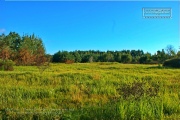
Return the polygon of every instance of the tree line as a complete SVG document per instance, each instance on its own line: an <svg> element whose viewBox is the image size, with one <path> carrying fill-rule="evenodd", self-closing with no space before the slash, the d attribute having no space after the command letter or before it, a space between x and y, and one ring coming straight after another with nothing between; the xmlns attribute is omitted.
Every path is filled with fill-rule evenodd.
<svg viewBox="0 0 180 120"><path fill-rule="evenodd" d="M38 37L33 34L31 35L24 35L21 37L18 33L14 32L11 32L7 35L4 34L0 35L0 59L3 60L10 60L14 61L16 65L40 65L44 63L49 61L57 63L72 63L76 62L76 63L97 62L109 62L130 63L151 64L163 63L166 59L176 58L180 57L180 51L176 53L176 51L172 45L168 45L165 49L159 50L154 54L147 52L146 53L142 50L132 50L110 51L104 51L94 50L82 51L78 50L74 51L59 51L52 55L46 54L45 47L41 38Z"/></svg>
<svg viewBox="0 0 180 120"><path fill-rule="evenodd" d="M163 63L165 60L178 57L179 56L180 58L180 52L176 53L174 48L171 45L166 47L166 50L162 49L163 50L158 50L157 53L153 54L149 53L150 52L144 53L143 50L130 50L112 51L101 51L97 50L97 51L92 50L86 51L80 51L80 50L68 52L69 51L59 51L53 55L52 60L52 62L56 62L65 63L69 61L81 63L92 62L112 62L127 63L131 63L150 64L154 64Z"/></svg>

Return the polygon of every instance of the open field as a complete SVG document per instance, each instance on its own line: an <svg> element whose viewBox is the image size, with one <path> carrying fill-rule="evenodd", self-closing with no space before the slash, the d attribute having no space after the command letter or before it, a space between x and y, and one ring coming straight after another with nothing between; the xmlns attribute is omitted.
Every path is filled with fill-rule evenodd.
<svg viewBox="0 0 180 120"><path fill-rule="evenodd" d="M142 65L130 64L108 63L76 63L72 64L51 64L50 68L46 69L42 74L36 66L16 66L14 71L8 72L0 71L0 117L3 119L38 119L42 120L47 119L47 120L54 119L70 119L74 120L78 119L87 120L106 120L114 120L121 119L125 120L134 119L139 119L143 120L148 119L180 119L180 69L174 69L158 67L157 65Z"/></svg>

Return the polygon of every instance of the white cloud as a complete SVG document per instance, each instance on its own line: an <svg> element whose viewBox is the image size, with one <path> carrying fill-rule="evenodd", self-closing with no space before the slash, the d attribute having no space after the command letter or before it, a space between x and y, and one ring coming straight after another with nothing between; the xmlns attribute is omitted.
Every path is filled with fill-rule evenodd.
<svg viewBox="0 0 180 120"><path fill-rule="evenodd" d="M4 33L6 30L4 28L0 28L0 33Z"/></svg>

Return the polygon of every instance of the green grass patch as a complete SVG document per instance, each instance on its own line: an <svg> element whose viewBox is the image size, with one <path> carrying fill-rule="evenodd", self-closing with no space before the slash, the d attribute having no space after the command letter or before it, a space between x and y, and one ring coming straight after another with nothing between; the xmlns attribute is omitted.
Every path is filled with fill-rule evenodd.
<svg viewBox="0 0 180 120"><path fill-rule="evenodd" d="M160 67L157 65L121 64L111 62L113 63L90 63L58 64L53 64L41 74L36 66L15 66L13 71L0 71L0 119L37 119L41 120L48 119L57 119L88 120L97 119L110 120L125 119L123 120L136 119L142 120L149 119L180 119L180 70L176 69Z"/></svg>

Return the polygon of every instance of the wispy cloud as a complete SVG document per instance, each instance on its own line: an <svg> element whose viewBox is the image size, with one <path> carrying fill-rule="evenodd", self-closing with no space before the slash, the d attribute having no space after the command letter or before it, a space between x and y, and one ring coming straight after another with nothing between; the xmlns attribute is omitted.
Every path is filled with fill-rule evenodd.
<svg viewBox="0 0 180 120"><path fill-rule="evenodd" d="M4 28L0 28L0 33L4 33L6 30Z"/></svg>

